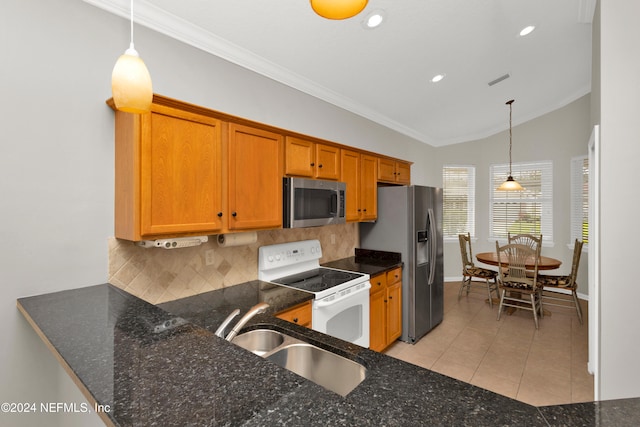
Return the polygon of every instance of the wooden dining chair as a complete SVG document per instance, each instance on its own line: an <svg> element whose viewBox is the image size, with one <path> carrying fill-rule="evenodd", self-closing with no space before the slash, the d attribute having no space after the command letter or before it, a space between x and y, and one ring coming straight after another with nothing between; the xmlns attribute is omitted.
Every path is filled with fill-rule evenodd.
<svg viewBox="0 0 640 427"><path fill-rule="evenodd" d="M499 294L497 280L497 272L486 268L478 267L474 265L473 258L470 233L465 234L459 234L459 241L463 268L462 272L463 278L458 295L458 300L462 294L463 290L466 290L466 294L468 295L472 287L482 287L487 292L490 306L491 308L493 305L492 291L493 293L495 290L496 298L499 298Z"/></svg>
<svg viewBox="0 0 640 427"><path fill-rule="evenodd" d="M581 307L577 294L577 286L576 279L582 250L583 242L576 239L574 243L572 266L570 275L552 275L542 274L538 275L538 284L542 287L543 293L543 299L546 305L568 308L575 308L580 324L583 324L583 319ZM571 292L567 295L565 292Z"/></svg>
<svg viewBox="0 0 640 427"><path fill-rule="evenodd" d="M534 250L538 250L538 248L542 246L542 234L538 235L531 234L525 233L512 235L511 233L508 233L508 244L522 244L527 246Z"/></svg>
<svg viewBox="0 0 640 427"><path fill-rule="evenodd" d="M543 317L542 300L542 287L538 285L538 265L540 250L535 250L523 244L510 244L500 247L497 241L496 246L499 270L498 282L500 290L500 299L497 320L500 320L502 310L506 307L529 310L533 312L534 322L537 330L539 326L538 316ZM533 270L526 269L527 261L534 260Z"/></svg>

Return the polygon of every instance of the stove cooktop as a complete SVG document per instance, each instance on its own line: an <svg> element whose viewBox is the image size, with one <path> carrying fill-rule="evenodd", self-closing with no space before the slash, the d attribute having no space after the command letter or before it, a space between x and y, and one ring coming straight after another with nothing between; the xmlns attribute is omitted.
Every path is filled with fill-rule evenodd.
<svg viewBox="0 0 640 427"><path fill-rule="evenodd" d="M366 276L364 274L334 269L321 267L273 280L271 281L274 283L317 294L327 290L344 284L348 287L352 281L360 279Z"/></svg>

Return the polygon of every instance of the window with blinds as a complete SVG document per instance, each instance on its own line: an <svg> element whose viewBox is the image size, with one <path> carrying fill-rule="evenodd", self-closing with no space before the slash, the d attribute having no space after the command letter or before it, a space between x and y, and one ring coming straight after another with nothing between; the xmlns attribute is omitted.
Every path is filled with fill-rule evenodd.
<svg viewBox="0 0 640 427"><path fill-rule="evenodd" d="M581 156L571 159L571 245L576 239L582 240L585 245L588 244L589 190L589 164L587 156Z"/></svg>
<svg viewBox="0 0 640 427"><path fill-rule="evenodd" d="M475 235L475 166L461 166L445 165L443 169L443 238L457 238L458 234L469 232L473 238Z"/></svg>
<svg viewBox="0 0 640 427"><path fill-rule="evenodd" d="M490 203L490 238L498 240L506 239L508 233L515 234L521 233L542 234L544 242L553 242L553 164L550 160L541 162L519 163L512 165L512 177L525 188L521 191L497 191L500 184L505 181L509 173L509 164L492 165L490 169L491 190Z"/></svg>

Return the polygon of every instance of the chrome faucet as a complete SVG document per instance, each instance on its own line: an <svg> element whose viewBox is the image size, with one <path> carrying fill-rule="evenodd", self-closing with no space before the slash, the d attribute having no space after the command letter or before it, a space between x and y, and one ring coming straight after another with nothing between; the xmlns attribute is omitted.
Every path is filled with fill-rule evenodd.
<svg viewBox="0 0 640 427"><path fill-rule="evenodd" d="M224 332L227 327L236 316L240 313L240 309L236 309L232 311L215 332L215 335L221 338L224 338Z"/></svg>
<svg viewBox="0 0 640 427"><path fill-rule="evenodd" d="M216 335L227 340L227 341L231 341L251 318L258 314L264 313L269 306L269 304L262 302L264 303L259 303L250 308L247 312L236 324L226 337L224 337L224 331L225 329L235 316L239 314L240 310L238 309L235 310L227 317L216 331L215 334Z"/></svg>

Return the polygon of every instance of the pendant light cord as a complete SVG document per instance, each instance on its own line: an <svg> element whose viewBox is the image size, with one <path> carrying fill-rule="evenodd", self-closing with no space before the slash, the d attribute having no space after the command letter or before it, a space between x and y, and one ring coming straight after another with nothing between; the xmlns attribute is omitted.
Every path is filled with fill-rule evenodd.
<svg viewBox="0 0 640 427"><path fill-rule="evenodd" d="M130 48L134 50L133 33L133 2L134 4L133 0L131 0L130 5Z"/></svg>
<svg viewBox="0 0 640 427"><path fill-rule="evenodd" d="M506 102L507 106L508 104L510 109L509 122L509 177L513 176L512 175L512 104L515 100L511 100Z"/></svg>

